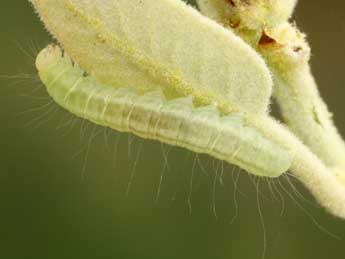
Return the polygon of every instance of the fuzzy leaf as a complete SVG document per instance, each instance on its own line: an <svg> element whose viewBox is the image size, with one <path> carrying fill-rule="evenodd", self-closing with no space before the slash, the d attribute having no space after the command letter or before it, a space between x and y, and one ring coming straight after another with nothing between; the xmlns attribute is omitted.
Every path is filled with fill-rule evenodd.
<svg viewBox="0 0 345 259"><path fill-rule="evenodd" d="M261 57L241 39L179 0L69 0L31 0L49 30L58 40L70 56L83 68L102 82L117 87L125 85L146 91L156 88L162 88L168 96L174 97L191 95L201 103L217 103L222 110L228 111L232 109L260 113L264 113L267 109L271 94L272 83L269 71Z"/></svg>

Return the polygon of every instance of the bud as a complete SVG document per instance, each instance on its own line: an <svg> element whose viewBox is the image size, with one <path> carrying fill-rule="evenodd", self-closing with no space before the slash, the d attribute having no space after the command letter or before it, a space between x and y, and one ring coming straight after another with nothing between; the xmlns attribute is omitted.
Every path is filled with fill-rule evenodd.
<svg viewBox="0 0 345 259"><path fill-rule="evenodd" d="M287 21L291 16L295 7L297 0L211 0L198 0L201 11L210 17L235 28L239 28L249 30L258 30L261 28L267 28L274 27Z"/></svg>
<svg viewBox="0 0 345 259"><path fill-rule="evenodd" d="M296 26L292 24L286 22L277 27L273 29L265 29L262 33L262 35L258 43L258 49L263 56L265 56L266 62L267 62L277 68L282 67L282 69L299 67L299 65L307 65L310 59L311 52L310 47L305 38L306 38L305 34L300 32Z"/></svg>

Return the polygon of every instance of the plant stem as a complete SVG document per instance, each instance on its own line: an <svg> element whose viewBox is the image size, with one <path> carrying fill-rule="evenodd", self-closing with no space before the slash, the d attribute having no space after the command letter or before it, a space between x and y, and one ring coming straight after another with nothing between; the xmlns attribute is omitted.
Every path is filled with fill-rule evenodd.
<svg viewBox="0 0 345 259"><path fill-rule="evenodd" d="M328 110L326 105L319 95L315 81L312 75L308 64L303 64L283 70L276 66L271 66L275 83L274 96L279 104L283 118L290 129L329 167L334 168L341 168L345 171L345 145L336 128L332 120L332 115Z"/></svg>
<svg viewBox="0 0 345 259"><path fill-rule="evenodd" d="M258 129L264 134L273 140L278 141L282 144L287 146L291 150L293 158L292 164L290 170L310 191L321 205L328 211L334 215L341 218L345 218L345 187L337 178L324 164L319 158L315 155L286 128L273 119L267 116L259 117L255 117L249 118L249 124Z"/></svg>

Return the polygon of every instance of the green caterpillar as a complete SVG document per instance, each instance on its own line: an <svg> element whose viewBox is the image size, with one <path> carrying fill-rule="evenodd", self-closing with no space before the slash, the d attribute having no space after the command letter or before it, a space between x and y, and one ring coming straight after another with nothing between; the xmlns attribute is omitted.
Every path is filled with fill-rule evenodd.
<svg viewBox="0 0 345 259"><path fill-rule="evenodd" d="M206 153L218 159L237 165L251 173L261 176L276 177L287 171L291 164L291 158L288 150L268 139L258 131L245 125L245 116L238 113L221 116L216 106L209 106L195 107L191 97L166 100L162 91L155 91L144 94L138 94L134 89L124 88L116 88L100 84L92 76L84 76L84 72L77 65L73 65L71 60L67 55L63 56L59 47L49 46L40 53L36 62L41 80L46 86L49 93L56 102L74 114L100 125L124 132L130 132L143 138L158 140L168 144L183 147L198 153Z"/></svg>

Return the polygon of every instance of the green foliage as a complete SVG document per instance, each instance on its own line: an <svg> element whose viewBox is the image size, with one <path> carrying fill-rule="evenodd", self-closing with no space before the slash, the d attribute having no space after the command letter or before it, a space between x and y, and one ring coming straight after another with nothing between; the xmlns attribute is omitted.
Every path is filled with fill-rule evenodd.
<svg viewBox="0 0 345 259"><path fill-rule="evenodd" d="M41 78L53 98L61 105L78 115L114 129L132 132L145 138L150 138L191 149L196 152L202 152L238 165L254 174L271 177L278 176L289 169L309 188L319 202L334 215L345 218L345 189L343 183L345 171L345 147L318 92L316 84L310 72L309 64L310 50L304 35L288 22L295 5L296 0L258 0L254 1L240 0L199 0L200 10L220 24L202 15L193 8L178 0L119 0L115 1L99 0L31 0L49 31L55 36L64 49L79 66L91 76L84 79L82 70L73 68L68 58L62 58L59 50L48 48L38 56L37 65ZM283 126L269 116L267 112L272 90L272 77L274 82L274 93L287 126ZM118 96L117 88L126 88L127 94ZM75 103L68 104L70 93L74 93ZM112 111L117 111L108 120L103 119ZM163 95L151 94L159 90ZM157 119L156 123L150 124L153 118ZM210 110L205 116L205 107Z"/></svg>

